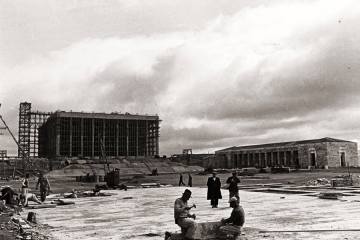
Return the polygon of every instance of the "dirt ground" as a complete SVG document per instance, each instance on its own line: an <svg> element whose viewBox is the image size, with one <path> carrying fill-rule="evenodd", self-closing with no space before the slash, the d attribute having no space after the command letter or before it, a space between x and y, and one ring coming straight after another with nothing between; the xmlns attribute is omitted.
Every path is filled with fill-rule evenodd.
<svg viewBox="0 0 360 240"><path fill-rule="evenodd" d="M174 199L183 191L184 187L155 189L158 198L153 198L150 193L154 194L154 189L130 189L126 192L117 190L110 191L116 196L108 198L95 198L77 199L76 204L71 207L65 206L56 208L56 210L42 209L37 210L41 224L49 224L48 233L55 239L68 239L71 235L73 239L164 239L159 237L169 225L168 230L172 231L177 230L177 226L173 223L171 206ZM299 230L299 226L313 229L317 227L323 228L332 227L355 228L352 223L351 218L359 224L360 220L351 213L343 210L344 203L331 210L333 202L314 202L311 197L303 196L283 195L268 193L254 193L242 192L245 208L252 210L247 212L246 226L250 229L283 229L287 227ZM347 174L347 169L295 172L287 174L258 174L254 176L241 177L241 186L260 184L281 183L295 185L303 185L310 180L321 178L330 179L339 175ZM201 207L198 212L203 220L218 220L230 213L230 209L226 205L226 201L222 201L223 207L215 214L209 212L206 196L206 182L209 175L192 174L193 182L193 191L197 193L195 199ZM356 239L353 234L351 232L341 235L298 233L252 233L252 239ZM69 192L73 189L79 191L93 189L96 183L87 183L75 182L75 178L49 178L53 194ZM135 186L144 183L158 183L178 186L179 174L148 176L122 179L130 186ZM139 211L140 217L133 212L115 211L111 208L115 206L121 209L129 209L129 204L134 204L133 200L123 200L127 197L133 198L135 193L145 200L137 199L134 206ZM349 204L347 207L360 217L360 207L349 202L357 202L357 195L348 200ZM0 181L0 186L10 185L16 189L20 189L21 183L18 179L9 181ZM161 228L151 226L151 217L157 214L162 219L157 223ZM218 174L223 184L232 173ZM104 229L103 222L118 225L111 230ZM35 188L36 178L30 180L30 190L36 193ZM351 173L356 177L360 175L360 170L351 169ZM13 239L14 233L2 231L9 239ZM162 208L163 212L156 212L160 203L167 206ZM139 223L142 227L138 234L133 233ZM280 209L285 210L279 214L278 205L286 203ZM271 225L267 222L274 218L276 224ZM319 213L312 217L306 215L313 212ZM187 174L183 174L185 184L188 179ZM298 212L291 211L292 208L301 212L300 217ZM227 191L223 190L225 200ZM307 204L303 205L295 205L302 202ZM145 218L141 218L141 214L146 214ZM65 219L69 224L64 226ZM126 238L118 238L119 234ZM26 209L22 215L26 216ZM347 219L350 217L350 221L342 221ZM266 209L261 205L266 205Z"/></svg>

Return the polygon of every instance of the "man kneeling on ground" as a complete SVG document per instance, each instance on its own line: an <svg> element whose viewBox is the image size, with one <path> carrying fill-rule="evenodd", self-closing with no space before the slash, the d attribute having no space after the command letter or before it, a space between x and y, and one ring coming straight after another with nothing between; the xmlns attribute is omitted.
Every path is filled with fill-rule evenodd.
<svg viewBox="0 0 360 240"><path fill-rule="evenodd" d="M222 221L223 226L220 227L220 231L228 235L232 235L235 237L239 235L241 233L241 229L245 221L245 214L243 208L239 205L238 200L236 197L232 197L229 201L231 207L233 208L230 218L220 220Z"/></svg>
<svg viewBox="0 0 360 240"><path fill-rule="evenodd" d="M31 201L35 202L39 204L42 204L40 200L38 199L34 193L25 193L27 194L22 194L20 197L20 199L22 203L23 206L26 207L28 206L28 202Z"/></svg>
<svg viewBox="0 0 360 240"><path fill-rule="evenodd" d="M176 199L174 206L174 213L175 223L180 226L184 235L185 239L194 239L194 236L196 228L196 222L194 221L196 217L195 214L190 214L189 211L192 207L196 208L196 206L194 203L193 206L189 207L187 203L189 199L191 196L191 191L187 189L186 189L183 194L181 198Z"/></svg>

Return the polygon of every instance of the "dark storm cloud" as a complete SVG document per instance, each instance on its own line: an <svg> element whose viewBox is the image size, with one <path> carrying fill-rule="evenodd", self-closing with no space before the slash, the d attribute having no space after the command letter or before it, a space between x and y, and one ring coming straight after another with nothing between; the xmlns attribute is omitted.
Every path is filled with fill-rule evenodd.
<svg viewBox="0 0 360 240"><path fill-rule="evenodd" d="M307 115L325 109L335 111L356 103L355 99L359 99L360 87L360 71L356 66L360 66L360 51L357 43L360 39L359 35L354 36L352 32L341 32L345 35L338 37L329 32L331 40L323 46L316 43L306 43L299 51L309 51L306 49L312 49L310 53L294 57L289 55L289 61L285 61L276 71L266 71L277 63L276 54L268 56L267 59L263 59L253 68L236 76L231 88L226 83L227 79L222 79L226 88L220 90L214 89L205 95L203 99L189 103L189 115L200 118L225 119L279 119ZM287 51L283 48L276 51ZM350 25L355 24L355 20Z"/></svg>
<svg viewBox="0 0 360 240"><path fill-rule="evenodd" d="M127 72L126 69L123 69L124 65L120 62L114 62L103 71L96 75L91 84L95 90L104 86L109 86L109 88L105 95L99 96L98 102L101 107L105 107L111 109L117 108L124 111L132 109L126 106L129 105L141 112L148 111L148 113L157 113L161 107L157 106L156 100L157 96L162 94L170 84L171 72L174 62L174 58L173 54L168 56L162 56L157 58L149 74L139 74L136 72Z"/></svg>

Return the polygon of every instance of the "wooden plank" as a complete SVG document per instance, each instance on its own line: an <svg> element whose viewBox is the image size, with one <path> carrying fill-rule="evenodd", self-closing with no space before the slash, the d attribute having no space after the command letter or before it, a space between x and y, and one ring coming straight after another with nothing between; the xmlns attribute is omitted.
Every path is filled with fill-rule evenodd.
<svg viewBox="0 0 360 240"><path fill-rule="evenodd" d="M31 209L35 209L48 208L54 208L58 205L52 204L41 204L37 205L30 205L25 208Z"/></svg>

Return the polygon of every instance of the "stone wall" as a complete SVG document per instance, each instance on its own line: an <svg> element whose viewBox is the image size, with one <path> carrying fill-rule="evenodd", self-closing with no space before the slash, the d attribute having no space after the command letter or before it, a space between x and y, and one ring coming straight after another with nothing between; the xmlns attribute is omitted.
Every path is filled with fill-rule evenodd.
<svg viewBox="0 0 360 240"><path fill-rule="evenodd" d="M341 167L341 153L345 153L345 159L346 165L352 166L356 167L359 166L358 152L357 149L357 143L353 142L329 142L328 145L328 159L329 167Z"/></svg>
<svg viewBox="0 0 360 240"><path fill-rule="evenodd" d="M305 168L315 168L326 169L329 167L341 167L341 154L342 152L344 157L343 166L360 166L357 150L357 143L353 142L339 141L318 141L320 142L305 143L289 146L286 145L268 148L256 148L258 147L243 149L240 148L235 150L229 149L230 150L220 151L215 153L215 161L214 168L225 168L244 167L244 164L239 164L235 165L235 162L239 163L240 161L241 154L245 154L247 163L245 167L259 167L265 165L260 163L266 162L265 166L283 165L285 166ZM267 158L269 151L270 152L271 160ZM297 153L298 165L295 155L296 151Z"/></svg>
<svg viewBox="0 0 360 240"><path fill-rule="evenodd" d="M310 166L312 166L311 161L311 153L315 153L315 166L312 167L319 168L324 168L328 165L327 162L328 161L327 156L327 143L323 142L325 143L317 143L300 145L298 146L299 158L301 168L307 168Z"/></svg>

